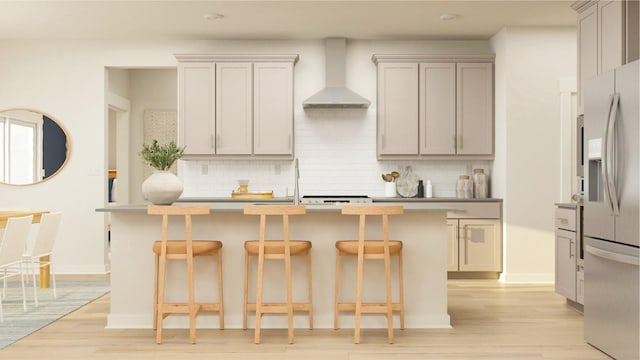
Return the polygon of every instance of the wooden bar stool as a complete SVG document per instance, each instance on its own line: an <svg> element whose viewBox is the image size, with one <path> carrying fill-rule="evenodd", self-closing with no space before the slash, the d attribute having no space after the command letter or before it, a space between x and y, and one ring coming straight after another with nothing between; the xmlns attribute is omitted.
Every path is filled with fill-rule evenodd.
<svg viewBox="0 0 640 360"><path fill-rule="evenodd" d="M196 317L200 311L219 312L219 327L224 330L222 270L222 242L213 240L193 240L191 215L206 215L210 213L208 206L170 206L148 205L148 215L162 215L162 234L161 240L155 241L153 245L153 251L155 255L154 288L154 315L153 326L156 331L156 341L159 345L162 341L162 323L164 318L171 314L189 314L190 326L190 340L192 344L196 343L196 331L195 327ZM218 283L219 303L195 303L193 260L195 256L208 256L217 257L218 267ZM186 260L188 281L188 303L165 303L165 281L167 260ZM168 228L169 216L185 216L186 240L168 240Z"/></svg>
<svg viewBox="0 0 640 360"><path fill-rule="evenodd" d="M289 215L302 215L306 213L304 205L249 205L244 208L244 215L260 215L259 240L246 241L244 245L245 251L244 297L243 316L243 329L247 329L247 311L255 311L255 336L254 340L256 344L260 344L260 336L261 318L264 313L288 314L288 339L290 344L294 343L293 313L297 311L309 312L309 328L313 329L312 292L312 267L310 250L312 246L311 241L297 240L290 240L289 229ZM264 263L264 259L284 259L287 294L287 303L266 303L262 302ZM291 256L306 256L308 263L308 303L293 303L292 298L291 263ZM256 303L248 303L248 268L249 256L258 256ZM282 216L283 226L283 240L265 240L266 228L266 217L271 215Z"/></svg>
<svg viewBox="0 0 640 360"><path fill-rule="evenodd" d="M386 314L388 326L388 340L390 344L394 342L393 333L393 311L400 312L400 328L404 330L404 309L402 241L394 240L389 240L389 215L396 215L403 214L403 206L350 205L342 207L342 215L359 215L359 233L358 240L336 241L336 269L335 292L334 321L334 329L338 329L338 311L355 311L355 328L354 343L358 344L360 340L360 328L361 314L368 313ZM362 293L364 266L364 259L375 259L384 260L385 272L386 303L362 303ZM339 303L340 256L357 256L357 270L356 303ZM375 215L382 216L382 222L383 240L365 240L365 219L367 215ZM392 302L390 256L398 256L399 302Z"/></svg>

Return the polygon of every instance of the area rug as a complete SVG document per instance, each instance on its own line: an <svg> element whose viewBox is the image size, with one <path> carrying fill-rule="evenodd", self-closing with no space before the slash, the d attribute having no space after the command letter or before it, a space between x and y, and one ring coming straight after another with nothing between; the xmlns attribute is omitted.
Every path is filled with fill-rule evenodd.
<svg viewBox="0 0 640 360"><path fill-rule="evenodd" d="M53 298L52 288L38 290L39 307L35 307L33 301L33 289L31 285L26 289L27 297L27 311L23 312L22 301L22 294L19 281L12 281L8 283L6 297L2 302L4 314L4 322L0 324L0 349L1 349L34 332L105 294L109 291L109 283L105 281L76 281L66 280L57 282L57 299Z"/></svg>

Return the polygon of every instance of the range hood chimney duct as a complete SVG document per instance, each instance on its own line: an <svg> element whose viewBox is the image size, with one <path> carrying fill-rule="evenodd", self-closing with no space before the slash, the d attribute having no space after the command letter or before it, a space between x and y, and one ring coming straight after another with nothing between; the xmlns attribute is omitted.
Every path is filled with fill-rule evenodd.
<svg viewBox="0 0 640 360"><path fill-rule="evenodd" d="M370 104L368 100L349 89L345 87L346 71L346 39L342 38L327 38L325 44L325 75L326 79L325 88L321 90L303 102L303 108L368 108Z"/></svg>

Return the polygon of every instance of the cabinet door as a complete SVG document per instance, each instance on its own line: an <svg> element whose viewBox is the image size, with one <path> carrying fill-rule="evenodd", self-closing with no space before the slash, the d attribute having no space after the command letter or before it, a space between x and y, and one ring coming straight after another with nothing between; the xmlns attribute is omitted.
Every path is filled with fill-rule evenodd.
<svg viewBox="0 0 640 360"><path fill-rule="evenodd" d="M493 155L493 63L458 63L457 68L457 109L456 120L457 140L457 154L464 155Z"/></svg>
<svg viewBox="0 0 640 360"><path fill-rule="evenodd" d="M418 155L418 143L418 63L380 63L378 67L378 95L377 99L378 129L378 141L377 145L379 155Z"/></svg>
<svg viewBox="0 0 640 360"><path fill-rule="evenodd" d="M582 87L585 80L596 76L598 72L598 25L597 6L592 6L578 14L577 24L578 28L578 96L577 101L578 111L579 115L584 113L583 106L583 94Z"/></svg>
<svg viewBox="0 0 640 360"><path fill-rule="evenodd" d="M600 0L597 5L598 17L598 48L599 64L598 73L606 72L624 64L625 54L625 40L624 35L626 31L624 17L625 19L624 10L625 6L624 1L616 0L610 0L608 1Z"/></svg>
<svg viewBox="0 0 640 360"><path fill-rule="evenodd" d="M576 233L556 228L555 233L555 292L573 301L577 301L576 294Z"/></svg>
<svg viewBox="0 0 640 360"><path fill-rule="evenodd" d="M217 63L216 69L216 154L225 155L237 154L244 155L249 155L252 151L252 98L253 94L252 81L252 63Z"/></svg>
<svg viewBox="0 0 640 360"><path fill-rule="evenodd" d="M459 252L458 239L458 219L448 219L447 222L448 244L448 271L455 272L459 270L458 265L458 256Z"/></svg>
<svg viewBox="0 0 640 360"><path fill-rule="evenodd" d="M456 126L456 65L452 63L422 63L420 67L419 99L420 135L420 154L455 154L456 150L455 142Z"/></svg>
<svg viewBox="0 0 640 360"><path fill-rule="evenodd" d="M501 222L498 220L483 220L459 220L459 267L460 271L493 271L498 272L502 271L502 261Z"/></svg>
<svg viewBox="0 0 640 360"><path fill-rule="evenodd" d="M294 139L293 96L293 63L254 63L254 154L261 155L284 155L293 154Z"/></svg>
<svg viewBox="0 0 640 360"><path fill-rule="evenodd" d="M215 127L215 63L194 63L178 63L178 142L180 146L186 146L184 155L209 155L215 153L215 141L214 137Z"/></svg>

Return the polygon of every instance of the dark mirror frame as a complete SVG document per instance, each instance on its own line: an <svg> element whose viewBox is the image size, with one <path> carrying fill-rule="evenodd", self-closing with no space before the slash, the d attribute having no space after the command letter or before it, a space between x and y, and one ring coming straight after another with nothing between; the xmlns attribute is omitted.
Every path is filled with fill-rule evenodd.
<svg viewBox="0 0 640 360"><path fill-rule="evenodd" d="M71 144L69 134L59 120L44 112L37 110L26 108L9 108L0 110L0 116L8 112L17 112L21 111L33 113L42 116L43 122L42 133L42 163L45 175L42 180L36 181L31 183L19 184L15 184L4 182L0 182L2 184L16 186L27 186L41 183L54 177L62 170L69 160L71 151Z"/></svg>

